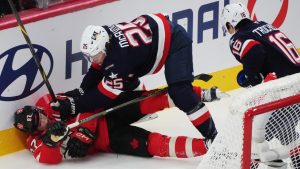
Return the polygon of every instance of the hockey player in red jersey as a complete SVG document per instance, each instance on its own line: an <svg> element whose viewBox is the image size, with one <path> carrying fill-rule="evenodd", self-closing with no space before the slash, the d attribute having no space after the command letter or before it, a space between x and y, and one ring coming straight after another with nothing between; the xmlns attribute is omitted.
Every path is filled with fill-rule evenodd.
<svg viewBox="0 0 300 169"><path fill-rule="evenodd" d="M191 138L184 136L172 137L154 132L150 132L144 129L130 125L146 115L173 106L172 101L166 93L162 93L135 104L126 106L122 109L107 115L105 117L92 120L82 124L75 128L70 129L66 135L66 125L88 117L95 112L88 112L80 113L74 116L68 117L66 124L61 121L60 113L52 110L49 105L51 101L50 95L46 95L38 100L34 106L26 106L20 109L15 112L15 121L14 126L18 129L29 134L27 141L27 148L31 151L38 162L43 163L55 164L59 163L65 158L76 158L81 157L98 152L111 152L146 157L158 156L163 157L169 157L186 158L199 156L206 153L209 142L205 139ZM222 92L216 88L212 88L207 90L202 90L198 87L194 87L195 92L197 93L200 100L205 101L211 101L219 99ZM127 101L147 93L144 92L128 92L120 95L115 104ZM59 142L55 137L65 135ZM66 96L59 96L61 100ZM67 95L73 93L67 91Z"/></svg>
<svg viewBox="0 0 300 169"><path fill-rule="evenodd" d="M272 79L280 78L285 76L300 72L300 56L292 42L286 35L277 28L263 21L253 21L250 19L248 11L242 3L232 3L224 7L221 18L223 25L222 27L224 32L232 34L229 45L232 53L236 59L238 61L242 64L243 68L237 75L237 82L242 87L251 87L267 81L271 78ZM264 147L264 153L260 153L262 160L266 159L262 154L274 154L273 157L278 158L277 152L261 145L265 145L265 134L267 134L269 141L274 137L280 140L282 145L287 145L294 140L283 139L285 138L294 138L292 136L297 136L295 138L299 138L299 134L295 131L286 131L287 128L295 127L297 123L293 124L289 123L289 118L284 112L274 115L268 114L254 119L252 137L254 142L258 143L259 147ZM268 135L265 131L268 126L267 122L276 119L276 116L281 116L282 122L277 124L279 126L273 126L276 130L274 136ZM279 161L274 161L274 165L279 162L277 167L282 167Z"/></svg>
<svg viewBox="0 0 300 169"><path fill-rule="evenodd" d="M168 86L168 92L175 105L186 114L192 123L200 132L204 137L213 140L217 133L214 122L204 103L199 100L196 93L192 90L193 72L192 45L192 40L183 27L176 23L170 21L165 15L160 13L156 14L141 15L130 22L124 22L116 24L100 26L91 25L86 27L82 35L80 48L85 57L93 62L95 66L90 71L94 73L93 79L96 83L91 90L81 90L82 95L77 99L58 100L59 104L51 104L54 110L59 111L63 114L76 114L80 112L92 111L97 108L109 105L121 92L125 91L144 90L144 86L138 79L143 76L158 73L164 65L165 71L165 76Z"/></svg>

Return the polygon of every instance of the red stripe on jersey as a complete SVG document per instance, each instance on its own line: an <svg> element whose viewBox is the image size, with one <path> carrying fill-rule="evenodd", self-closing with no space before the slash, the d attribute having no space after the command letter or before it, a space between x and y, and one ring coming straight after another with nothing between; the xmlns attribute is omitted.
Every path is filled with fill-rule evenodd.
<svg viewBox="0 0 300 169"><path fill-rule="evenodd" d="M204 122L211 117L211 115L209 111L207 111L207 112L198 118L192 121L192 123L194 126L198 126L202 124Z"/></svg>
<svg viewBox="0 0 300 169"><path fill-rule="evenodd" d="M171 35L171 31L170 26L167 19L163 14L159 13L158 14L154 14L162 20L165 32L165 39L164 44L163 55L158 65L154 71L153 74L157 73L163 66L165 62L169 52L170 47Z"/></svg>
<svg viewBox="0 0 300 169"><path fill-rule="evenodd" d="M185 148L186 142L187 137L185 136L180 136L178 137L177 137L175 145L175 148L176 156L180 158L187 158L186 151L186 146Z"/></svg>
<svg viewBox="0 0 300 169"><path fill-rule="evenodd" d="M243 44L247 46L243 47L242 51L239 53L241 53L240 58L241 60L249 50L254 46L258 44L260 44L260 42L253 40L249 40L249 42L245 44Z"/></svg>
<svg viewBox="0 0 300 169"><path fill-rule="evenodd" d="M105 88L103 85L104 82L103 81L99 83L98 86L98 90L103 94L111 99L116 99L118 95L117 95L106 89Z"/></svg>

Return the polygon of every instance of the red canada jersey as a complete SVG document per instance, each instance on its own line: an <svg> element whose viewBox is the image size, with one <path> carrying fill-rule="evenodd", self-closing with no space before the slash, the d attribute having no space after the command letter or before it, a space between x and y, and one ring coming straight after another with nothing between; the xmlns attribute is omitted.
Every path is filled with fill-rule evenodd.
<svg viewBox="0 0 300 169"><path fill-rule="evenodd" d="M56 164L61 162L63 158L69 158L64 156L66 146L69 139L68 137L64 142L60 143L55 147L50 147L43 143L43 142L39 137L43 134L42 133L31 135L26 140L27 144L27 148L31 151L34 157L37 161L41 163ZM98 118L82 124L77 127L71 129L72 132L76 132L79 126L87 128L92 132L96 132L97 138L94 143L89 149L87 154L92 154L96 152L111 152L110 147L109 140L107 123L106 122L106 118ZM57 116L59 113L52 110L50 106L51 98L49 94L42 97L37 101L36 106L40 107L40 108L44 109L45 114L51 122L57 121ZM94 114L93 112L85 112L78 115L69 119L66 123L70 124L82 119L86 118Z"/></svg>

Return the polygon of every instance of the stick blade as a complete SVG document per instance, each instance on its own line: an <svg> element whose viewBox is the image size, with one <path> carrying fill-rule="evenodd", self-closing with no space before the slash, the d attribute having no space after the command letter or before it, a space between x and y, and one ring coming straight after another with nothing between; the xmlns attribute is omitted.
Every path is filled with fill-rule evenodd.
<svg viewBox="0 0 300 169"><path fill-rule="evenodd" d="M207 74L201 73L203 74L198 74L200 75L195 76L195 80L201 80L207 82L213 77L213 76L209 74Z"/></svg>

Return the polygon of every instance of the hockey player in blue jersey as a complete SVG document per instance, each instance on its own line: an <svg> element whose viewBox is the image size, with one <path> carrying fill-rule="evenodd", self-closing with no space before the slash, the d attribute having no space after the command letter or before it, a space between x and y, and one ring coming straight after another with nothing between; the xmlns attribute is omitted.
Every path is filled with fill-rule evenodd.
<svg viewBox="0 0 300 169"><path fill-rule="evenodd" d="M165 75L168 86L168 91L172 100L177 107L186 113L192 123L208 141L212 141L215 137L217 133L214 122L207 108L192 89L193 74L192 41L183 27L170 21L165 15L160 13L140 16L130 22L126 22L104 26L97 26L91 25L86 27L82 35L80 48L85 57L91 61L92 65L87 74L84 78L80 90L76 89L73 91L82 95L77 99L70 98L66 100L59 100L59 104L52 104L53 109L61 112L62 116L74 115L80 112L90 111L100 107L106 107L112 103L122 91L146 90L144 86L139 80L140 77L151 74L155 74L165 65ZM219 90L215 89L213 96L219 95L218 98L223 96Z"/></svg>
<svg viewBox="0 0 300 169"><path fill-rule="evenodd" d="M222 19L223 24L222 28L224 32L232 34L229 45L232 53L236 59L238 61L242 64L243 68L237 75L237 82L242 87L251 87L267 81L271 79L278 78L300 72L300 57L295 47L290 39L282 32L277 28L263 21L253 21L250 19L248 10L240 3L234 3L232 4L226 5L222 12L221 21ZM264 152L259 153L262 161L266 161L274 157L274 161L268 161L269 165L275 166L283 168L285 167L280 158L277 152L266 147L265 136L266 134L269 142L275 136L281 143L281 144L285 146L296 140L288 139L285 138L299 138L299 134L294 130L287 131L287 128L292 129L298 124L293 124L281 113L285 112L277 112L276 116L270 113L265 115L259 120L254 119L253 128L252 140L262 147L264 147ZM277 126L273 126L276 130L273 135L265 131L268 126L267 122L275 120L277 115L281 117L282 122L277 124ZM292 159L294 167L300 168L296 166L299 155L296 154Z"/></svg>
<svg viewBox="0 0 300 169"><path fill-rule="evenodd" d="M243 87L253 86L261 83L268 74L274 72L278 78L300 72L300 57L295 47L289 38L277 28L263 21L252 21L249 17L248 11L243 7L238 7L243 4L232 4L224 8L222 15L223 27L224 32L228 32L233 35L230 40L230 48L232 53L239 62L244 66L238 77L238 84Z"/></svg>

